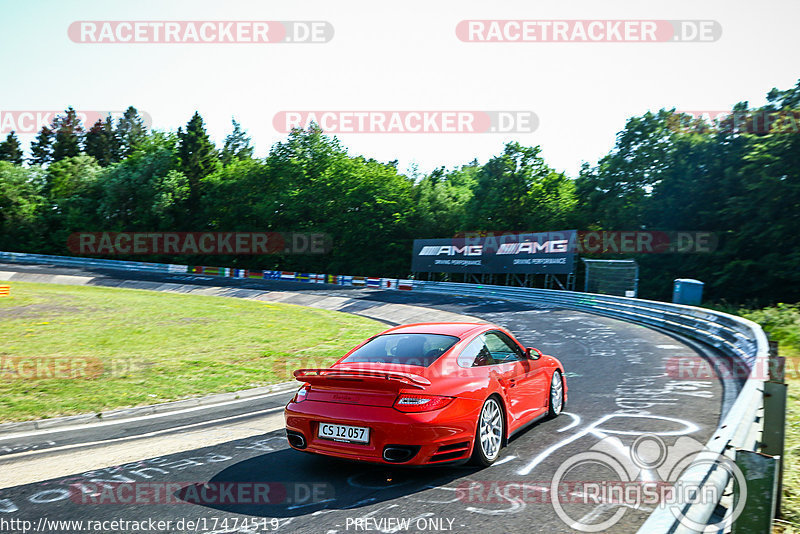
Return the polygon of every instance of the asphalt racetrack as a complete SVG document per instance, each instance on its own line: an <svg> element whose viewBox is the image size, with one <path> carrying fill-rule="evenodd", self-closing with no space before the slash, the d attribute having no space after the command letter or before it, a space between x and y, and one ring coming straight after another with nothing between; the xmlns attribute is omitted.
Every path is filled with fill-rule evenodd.
<svg viewBox="0 0 800 534"><path fill-rule="evenodd" d="M510 441L496 464L483 470L467 466L408 469L358 464L318 457L289 449L281 424L281 407L292 397L293 389L235 404L127 423L0 436L0 471L26 473L0 488L0 532L22 532L24 527L41 532L301 532L305 533L390 532L524 533L535 532L573 532L568 519L597 522L622 514L608 532L635 532L653 508L620 503L612 499L576 500L561 504L561 514L551 501L551 482L561 466L583 453L610 446L623 456L641 436L653 434L669 448L680 438L706 443L736 392L736 384L724 384L712 378L689 380L670 376L665 370L666 359L677 356L708 356L710 351L692 342L648 328L582 312L530 304L409 292L362 290L301 283L21 265L0 264L0 271L41 275L43 281L51 274L95 277L91 284L120 286L120 280L215 286L355 298L367 307L387 303L401 303L473 316L509 328L521 342L558 357L565 366L570 398L561 417L536 423ZM40 466L57 463L61 475L53 479L43 467L39 478L31 474L25 461ZM105 462L95 470L93 460L119 454L119 463ZM654 475L645 468L631 478ZM204 443L203 436L218 436L209 446ZM182 447L170 448L166 442L181 441ZM221 428L230 429L229 440Z"/></svg>

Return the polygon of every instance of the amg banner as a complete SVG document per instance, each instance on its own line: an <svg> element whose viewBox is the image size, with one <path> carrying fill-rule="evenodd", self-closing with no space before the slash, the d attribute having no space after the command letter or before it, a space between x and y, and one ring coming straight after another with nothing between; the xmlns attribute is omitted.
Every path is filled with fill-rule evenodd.
<svg viewBox="0 0 800 534"><path fill-rule="evenodd" d="M413 247L412 272L436 272L481 273L502 274L506 273L523 274L568 274L574 271L577 230L553 232L507 234L481 237L462 237L438 239L415 239Z"/></svg>

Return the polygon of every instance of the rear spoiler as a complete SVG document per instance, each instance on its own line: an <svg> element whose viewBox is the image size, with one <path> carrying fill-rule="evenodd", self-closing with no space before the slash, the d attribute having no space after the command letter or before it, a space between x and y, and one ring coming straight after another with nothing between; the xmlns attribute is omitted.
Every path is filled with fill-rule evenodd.
<svg viewBox="0 0 800 534"><path fill-rule="evenodd" d="M402 384L407 387L422 389L431 384L430 380L415 374L396 371L389 371L358 369L334 368L324 369L302 369L294 371L293 375L299 381L319 385L331 385L331 381L353 381L375 385L390 385L393 381L395 386Z"/></svg>

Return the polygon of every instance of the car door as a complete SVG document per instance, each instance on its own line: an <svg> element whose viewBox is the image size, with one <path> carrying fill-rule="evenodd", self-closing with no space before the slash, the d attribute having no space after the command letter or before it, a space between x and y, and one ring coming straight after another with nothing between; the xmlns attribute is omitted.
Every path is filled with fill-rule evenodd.
<svg viewBox="0 0 800 534"><path fill-rule="evenodd" d="M494 362L500 377L500 382L504 389L507 397L508 411L513 421L509 421L509 428L515 428L518 422L526 418L530 409L530 400L527 396L531 386L527 383L531 377L523 371L522 360L526 359L524 354L515 343L508 338L505 334L499 331L491 331L484 334L484 342Z"/></svg>
<svg viewBox="0 0 800 534"><path fill-rule="evenodd" d="M517 342L502 331L491 332L492 337L489 341L497 346L498 351L505 350L509 361L514 361L513 373L509 378L513 386L509 390L514 410L514 417L522 424L544 412L546 405L547 378L544 370L537 359L529 358ZM500 346L501 342L505 349Z"/></svg>
<svg viewBox="0 0 800 534"><path fill-rule="evenodd" d="M498 382L502 389L503 400L506 405L509 415L513 420L508 422L510 426L516 418L515 398L511 393L516 385L516 378L518 374L516 367L516 358L509 358L506 350L495 337L489 337L488 341L495 350L494 354L487 344L487 334L481 334L468 345L458 356L458 366L470 368Z"/></svg>

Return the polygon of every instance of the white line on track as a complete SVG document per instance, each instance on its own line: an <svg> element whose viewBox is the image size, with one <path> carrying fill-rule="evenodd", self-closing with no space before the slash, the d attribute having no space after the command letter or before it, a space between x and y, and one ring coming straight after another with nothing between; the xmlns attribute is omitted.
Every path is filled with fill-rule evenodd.
<svg viewBox="0 0 800 534"><path fill-rule="evenodd" d="M503 464L513 460L517 458L517 456L513 455L502 459L491 465L495 466Z"/></svg>
<svg viewBox="0 0 800 534"><path fill-rule="evenodd" d="M215 419L191 424L154 431L149 433L83 443L72 444L63 446L22 452L20 453L0 456L0 466L7 460L30 456L41 453L47 453L73 449L98 445L105 445L125 441L146 438L164 434L177 432L195 427L235 420L261 414L273 413L284 410L283 406L277 407L219 419ZM265 433L269 431L265 429Z"/></svg>
<svg viewBox="0 0 800 534"><path fill-rule="evenodd" d="M572 418L572 423L568 424L568 425L557 430L557 432L563 432L572 428L580 424L581 420L580 416L569 412L562 412L562 415L566 415Z"/></svg>
<svg viewBox="0 0 800 534"><path fill-rule="evenodd" d="M92 429L107 426L126 424L138 421L149 420L199 411L224 407L274 396L281 395L292 392L295 388L287 388L287 389L262 395L232 400L219 403L210 404L160 413L93 423L88 423L48 429L41 429L29 432L8 434L0 435L0 441L4 441L27 437L36 437L48 435L59 432L65 432L77 430ZM0 456L1 460L7 456Z"/></svg>

